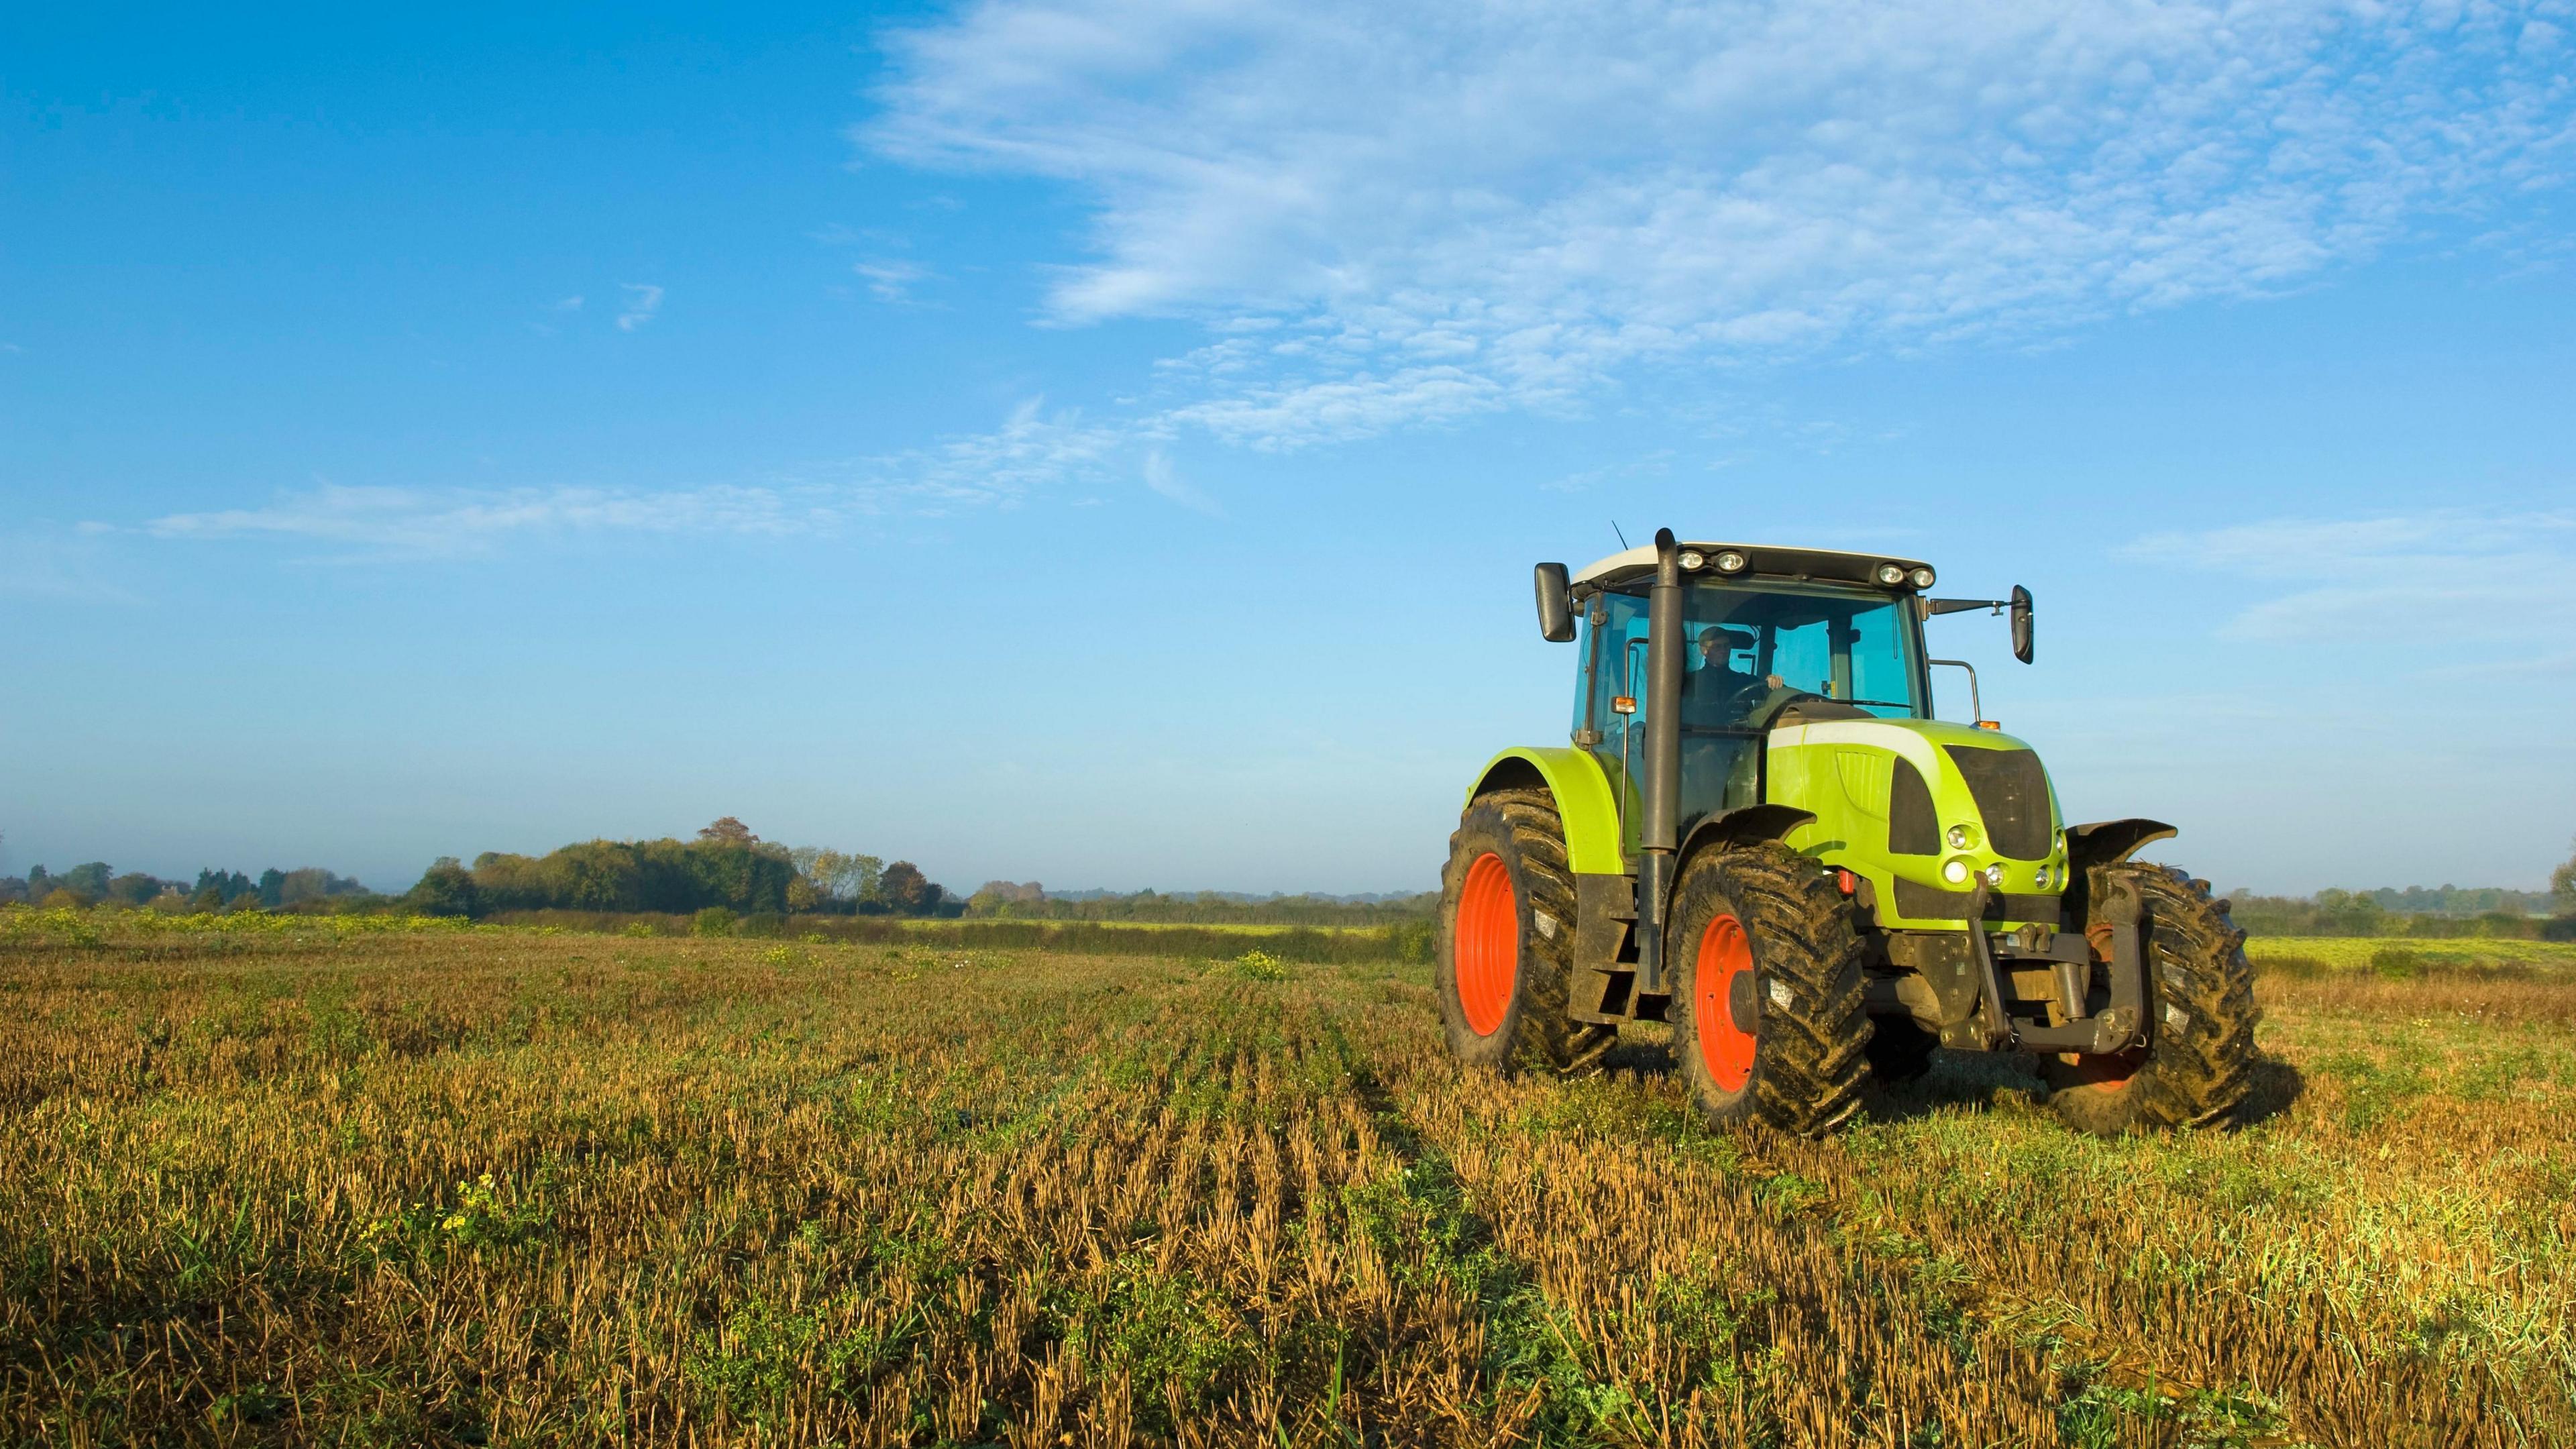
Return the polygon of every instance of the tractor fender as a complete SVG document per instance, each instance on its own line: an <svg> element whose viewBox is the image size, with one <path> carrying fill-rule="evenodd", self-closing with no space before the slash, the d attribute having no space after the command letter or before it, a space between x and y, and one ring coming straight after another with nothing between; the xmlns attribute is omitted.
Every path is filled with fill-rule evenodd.
<svg viewBox="0 0 2576 1449"><path fill-rule="evenodd" d="M2065 830L2070 869L2080 871L2092 866L2114 864L2127 860L2138 850L2156 841L2177 836L2177 828L2162 822L2143 818L2127 818L2069 826Z"/></svg>
<svg viewBox="0 0 2576 1449"><path fill-rule="evenodd" d="M1587 751L1571 748L1522 747L1505 750L1486 765L1468 794L1468 802L1492 790L1543 786L1553 798L1564 828L1569 870L1576 874L1618 875L1626 872L1617 802L1601 765Z"/></svg>
<svg viewBox="0 0 2576 1449"><path fill-rule="evenodd" d="M1684 842L1678 858L1686 860L1699 849L1763 843L1782 840L1793 831L1818 819L1814 812L1781 803L1763 803L1743 806L1704 818Z"/></svg>

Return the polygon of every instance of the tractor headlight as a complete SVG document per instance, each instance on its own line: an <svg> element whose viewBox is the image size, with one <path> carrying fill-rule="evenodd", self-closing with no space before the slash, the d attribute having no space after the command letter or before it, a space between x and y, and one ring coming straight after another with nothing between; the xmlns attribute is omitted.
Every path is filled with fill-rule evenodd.
<svg viewBox="0 0 2576 1449"><path fill-rule="evenodd" d="M2034 878L2036 889L2046 890L2050 883L2051 875L2048 865L2042 864L2036 869Z"/></svg>
<svg viewBox="0 0 2576 1449"><path fill-rule="evenodd" d="M1965 860L1954 858L1944 863L1941 874L1946 882L1956 885L1967 883L1971 873L1971 868Z"/></svg>
<svg viewBox="0 0 2576 1449"><path fill-rule="evenodd" d="M1978 841L1977 831L1971 826L1963 823L1951 825L1948 829L1946 837L1950 846L1956 850L1966 850L1972 848Z"/></svg>
<svg viewBox="0 0 2576 1449"><path fill-rule="evenodd" d="M1991 888L2001 888L2004 878L2004 868L1999 862L1987 866L1983 873L1985 883Z"/></svg>
<svg viewBox="0 0 2576 1449"><path fill-rule="evenodd" d="M1882 585L1892 587L1902 584L1906 578L1906 572L1900 565L1893 563L1886 563L1879 566L1876 572L1877 581Z"/></svg>
<svg viewBox="0 0 2576 1449"><path fill-rule="evenodd" d="M1725 573L1734 573L1743 570L1747 564L1746 556L1737 551L1727 550L1716 555L1715 563L1718 570Z"/></svg>
<svg viewBox="0 0 2576 1449"><path fill-rule="evenodd" d="M1918 589L1927 589L1933 586L1936 577L1934 571L1928 567L1917 567L1910 576L1912 584Z"/></svg>
<svg viewBox="0 0 2576 1449"><path fill-rule="evenodd" d="M1678 561L1682 569L1692 571L1700 569L1706 561L1705 556L1695 550L1685 550L1679 554Z"/></svg>

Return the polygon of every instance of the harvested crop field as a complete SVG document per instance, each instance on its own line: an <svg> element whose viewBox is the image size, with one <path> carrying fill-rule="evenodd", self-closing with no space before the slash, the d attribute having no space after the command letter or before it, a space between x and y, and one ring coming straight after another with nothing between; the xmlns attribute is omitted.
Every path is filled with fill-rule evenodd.
<svg viewBox="0 0 2576 1449"><path fill-rule="evenodd" d="M1424 968L450 930L153 930L21 928L0 952L0 1439L11 1443L618 1444L2564 1444L2576 1438L2576 958L2541 950L2505 968L2306 957L2266 972L2262 1118L2242 1132L2101 1142L2062 1131L2017 1071L1949 1058L1923 1086L1876 1097L1866 1124L1823 1143L1710 1136L1688 1119L1648 1030L1600 1078L1506 1082L1461 1076L1441 1049Z"/></svg>

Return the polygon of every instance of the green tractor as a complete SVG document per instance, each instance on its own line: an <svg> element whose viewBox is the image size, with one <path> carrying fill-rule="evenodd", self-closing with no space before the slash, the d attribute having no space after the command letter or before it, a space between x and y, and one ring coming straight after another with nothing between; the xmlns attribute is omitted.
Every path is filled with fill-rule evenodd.
<svg viewBox="0 0 2576 1449"><path fill-rule="evenodd" d="M1921 1076L1936 1048L2035 1054L2062 1119L2092 1133L2229 1122L2249 1093L2256 1015L2242 937L2204 881L2130 857L2174 828L2144 818L2065 826L2038 755L1987 719L1965 726L1934 719L1926 654L1923 622L1946 612L2009 610L2016 657L2032 659L2031 600L1930 599L1931 567L1881 555L1678 541L1669 532L1571 575L1561 563L1536 568L1541 633L1579 647L1570 747L1507 749L1484 768L1470 792L1444 874L1435 992L1449 1045L1467 1064L1576 1072L1598 1065L1628 1021L1665 1021L1692 1099L1708 1120L1822 1134L1852 1117L1864 1082Z"/></svg>

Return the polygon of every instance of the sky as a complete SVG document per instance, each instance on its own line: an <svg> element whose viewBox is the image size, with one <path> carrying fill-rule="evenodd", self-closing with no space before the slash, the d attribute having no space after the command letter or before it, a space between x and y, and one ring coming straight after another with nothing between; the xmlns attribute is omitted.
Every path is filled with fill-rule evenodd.
<svg viewBox="0 0 2576 1449"><path fill-rule="evenodd" d="M1530 565L1586 562L1668 525L1684 536L1885 552L1933 561L1946 594L2037 596L2037 663L2013 663L2000 620L1934 619L1933 650L1978 665L1985 710L2045 757L2070 820L2147 814L2182 827L2161 854L2229 888L2542 884L2576 822L2576 0L2464 5L1829 0L1696 6L989 3L955 7L260 8L12 7L0 22L0 872L97 859L161 875L321 864L399 891L434 857L679 833L731 813L768 838L910 858L943 883L1356 892L1432 888L1464 789L1498 748L1564 741L1574 659L1535 629Z"/></svg>

